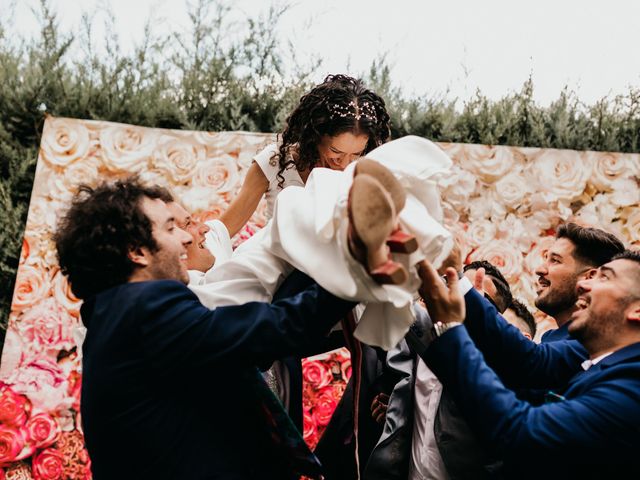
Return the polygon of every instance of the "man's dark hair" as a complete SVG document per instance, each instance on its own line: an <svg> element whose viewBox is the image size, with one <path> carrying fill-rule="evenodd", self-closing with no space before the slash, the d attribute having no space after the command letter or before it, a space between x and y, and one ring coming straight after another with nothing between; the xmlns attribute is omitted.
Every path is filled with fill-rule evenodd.
<svg viewBox="0 0 640 480"><path fill-rule="evenodd" d="M638 267L640 267L640 250L625 250L620 253L615 255L611 260L628 260L636 262ZM635 292L633 296L633 299L640 298L640 273L636 277L637 282L635 283L636 287Z"/></svg>
<svg viewBox="0 0 640 480"><path fill-rule="evenodd" d="M58 260L62 272L67 275L73 292L78 298L85 299L102 291L127 281L133 272L134 264L127 255L130 251L137 248L146 247L153 251L157 251L158 247L153 237L151 221L142 210L141 202L144 197L169 202L173 200L171 194L164 188L157 186L145 186L134 177L110 183L104 183L95 188L82 185L72 201L71 206L61 219L53 238L56 245Z"/></svg>
<svg viewBox="0 0 640 480"><path fill-rule="evenodd" d="M509 284L501 272L491 263L485 260L479 260L469 263L463 267L463 271L465 272L469 270L477 270L481 268L485 268L485 274L491 278L496 289L498 298L494 299L491 299L494 304L501 314L504 312L512 302L512 295Z"/></svg>
<svg viewBox="0 0 640 480"><path fill-rule="evenodd" d="M569 240L575 247L573 255L575 259L584 264L590 266L597 267L610 261L614 255L621 253L625 250L623 243L614 235L598 228L588 227L584 227L571 222L560 225L556 234L556 239L565 238Z"/></svg>
<svg viewBox="0 0 640 480"><path fill-rule="evenodd" d="M524 303L515 298L514 297L510 306L509 306L515 313L518 318L523 320L526 325L529 332L532 338L536 335L537 325L534 317Z"/></svg>

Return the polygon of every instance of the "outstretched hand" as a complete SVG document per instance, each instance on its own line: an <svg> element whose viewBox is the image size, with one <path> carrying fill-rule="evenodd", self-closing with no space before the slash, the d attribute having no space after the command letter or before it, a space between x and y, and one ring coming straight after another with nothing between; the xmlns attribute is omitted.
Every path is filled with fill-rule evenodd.
<svg viewBox="0 0 640 480"><path fill-rule="evenodd" d="M418 274L422 282L419 292L425 302L428 311L434 323L440 322L444 323L457 322L463 322L465 317L465 306L463 298L458 287L458 276L456 270L450 267L445 269L445 274L447 281L446 285L442 280L438 273L428 261L425 260L417 264Z"/></svg>

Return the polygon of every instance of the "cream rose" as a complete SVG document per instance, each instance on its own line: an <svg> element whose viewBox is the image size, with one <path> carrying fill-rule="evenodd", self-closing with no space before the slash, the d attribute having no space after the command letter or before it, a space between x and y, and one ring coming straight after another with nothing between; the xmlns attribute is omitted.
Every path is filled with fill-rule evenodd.
<svg viewBox="0 0 640 480"><path fill-rule="evenodd" d="M629 239L629 241L637 246L640 241L640 209L636 208L627 208L623 210L623 220L624 218L623 231L625 232L625 236Z"/></svg>
<svg viewBox="0 0 640 480"><path fill-rule="evenodd" d="M77 318L80 316L79 311L82 304L82 301L75 297L71 289L70 285L66 276L58 269L53 275L51 280L53 297L58 304L62 306L69 314Z"/></svg>
<svg viewBox="0 0 640 480"><path fill-rule="evenodd" d="M439 177L437 182L442 194L443 203L448 203L458 212L463 211L468 205L469 200L475 192L477 181L474 175L455 164L449 173Z"/></svg>
<svg viewBox="0 0 640 480"><path fill-rule="evenodd" d="M524 261L524 265L525 269L529 274L534 275L536 270L543 262L544 258L544 254L551 246L555 241L555 236L545 236L539 238L532 246L532 247L526 255Z"/></svg>
<svg viewBox="0 0 640 480"><path fill-rule="evenodd" d="M48 237L56 228L60 210L64 208L62 203L58 201L52 201L43 197L32 199L29 210L26 229L30 236L43 237Z"/></svg>
<svg viewBox="0 0 640 480"><path fill-rule="evenodd" d="M19 265L25 264L30 255L31 251L30 241L26 234L23 238L23 243L20 255Z"/></svg>
<svg viewBox="0 0 640 480"><path fill-rule="evenodd" d="M188 187L176 188L175 191L178 198L181 203L187 210L193 214L208 211L211 205L217 205L222 204L220 208L220 213L225 211L226 207L215 189L208 187L195 187Z"/></svg>
<svg viewBox="0 0 640 480"><path fill-rule="evenodd" d="M593 165L593 172L589 182L600 190L608 191L614 188L612 184L615 180L626 177L629 173L629 157L623 154L613 153L585 152L585 160L587 164Z"/></svg>
<svg viewBox="0 0 640 480"><path fill-rule="evenodd" d="M493 222L486 220L478 220L469 225L466 236L467 238L473 246L482 246L494 240L496 235L496 228Z"/></svg>
<svg viewBox="0 0 640 480"><path fill-rule="evenodd" d="M30 265L22 265L19 269L17 274L12 305L12 311L23 311L31 307L48 296L50 292L51 286L43 271Z"/></svg>
<svg viewBox="0 0 640 480"><path fill-rule="evenodd" d="M494 201L503 205L508 210L516 210L525 203L526 198L530 194L531 190L521 171L515 171L499 179L493 186L492 190Z"/></svg>
<svg viewBox="0 0 640 480"><path fill-rule="evenodd" d="M196 168L199 163L205 160L206 156L206 150L204 146L186 139L180 139L172 138L165 141L154 150L153 159L154 168L166 172L166 176L174 183L182 184L192 179Z"/></svg>
<svg viewBox="0 0 640 480"><path fill-rule="evenodd" d="M63 118L47 118L41 142L41 154L43 159L52 166L64 168L84 157L89 150L91 143L89 133L86 127L80 122L76 120Z"/></svg>
<svg viewBox="0 0 640 480"><path fill-rule="evenodd" d="M509 147L498 147L483 145L464 145L460 152L458 152L460 164L466 169L475 174L485 183L492 183L506 175L514 166L514 156L517 151ZM519 159L522 155L517 153Z"/></svg>
<svg viewBox="0 0 640 480"><path fill-rule="evenodd" d="M615 206L624 207L631 206L640 204L640 190L638 187L638 183L635 179L629 178L620 178L613 181L611 185L613 190L611 194L611 201Z"/></svg>
<svg viewBox="0 0 640 480"><path fill-rule="evenodd" d="M100 130L99 137L103 162L111 170L117 172L140 172L148 169L151 155L156 144L157 137L157 133L150 129L126 125L112 124Z"/></svg>
<svg viewBox="0 0 640 480"><path fill-rule="evenodd" d="M79 185L83 184L93 186L97 185L100 180L100 172L99 174L100 161L94 157L88 157L82 161L74 164L65 169L62 174L50 176L47 183L47 191L53 199L67 204L78 190Z"/></svg>
<svg viewBox="0 0 640 480"><path fill-rule="evenodd" d="M471 254L470 261L483 260L487 260L498 268L509 282L516 282L522 272L522 267L523 257L520 251L514 247L512 243L506 240L494 240L481 246Z"/></svg>
<svg viewBox="0 0 640 480"><path fill-rule="evenodd" d="M539 233L539 231L526 222L520 217L510 213L506 218L498 223L496 229L497 230L496 237L502 239L508 240L513 245L523 252L528 251L537 238Z"/></svg>
<svg viewBox="0 0 640 480"><path fill-rule="evenodd" d="M167 177L166 172L154 169L152 170L148 170L139 173L139 177L142 182L147 185L158 185L167 188L171 188L172 184Z"/></svg>
<svg viewBox="0 0 640 480"><path fill-rule="evenodd" d="M239 181L238 168L235 159L231 156L227 154L214 158L210 158L198 165L193 180L193 185L212 188L221 194L233 191Z"/></svg>
<svg viewBox="0 0 640 480"><path fill-rule="evenodd" d="M591 165L584 161L582 153L574 151L545 149L532 160L530 169L524 171L546 198L547 202L557 200L573 201L581 196L585 189L587 180L591 177Z"/></svg>

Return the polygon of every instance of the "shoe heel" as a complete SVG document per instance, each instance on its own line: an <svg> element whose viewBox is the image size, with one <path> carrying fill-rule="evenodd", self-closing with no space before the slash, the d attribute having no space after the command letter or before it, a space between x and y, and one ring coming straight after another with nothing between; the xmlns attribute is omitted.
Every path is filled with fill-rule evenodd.
<svg viewBox="0 0 640 480"><path fill-rule="evenodd" d="M387 238L386 243L391 252L409 254L415 252L418 248L418 243L416 237L400 230L396 230Z"/></svg>
<svg viewBox="0 0 640 480"><path fill-rule="evenodd" d="M384 284L399 285L405 283L408 278L408 274L405 268L400 264L389 259L385 264L371 271L370 275L376 283L383 285Z"/></svg>

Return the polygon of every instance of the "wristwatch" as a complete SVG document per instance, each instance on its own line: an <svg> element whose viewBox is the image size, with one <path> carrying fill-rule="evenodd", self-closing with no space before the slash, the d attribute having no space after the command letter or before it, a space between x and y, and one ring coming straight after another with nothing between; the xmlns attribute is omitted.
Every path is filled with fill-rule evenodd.
<svg viewBox="0 0 640 480"><path fill-rule="evenodd" d="M435 337L439 337L447 331L452 328L462 325L462 322L450 322L446 323L442 322L438 322L433 325L432 332Z"/></svg>

